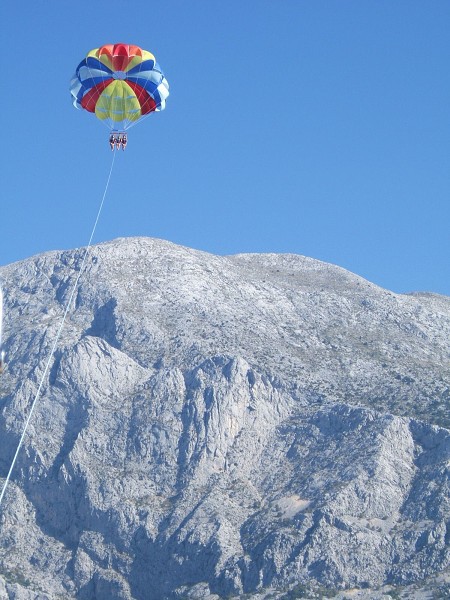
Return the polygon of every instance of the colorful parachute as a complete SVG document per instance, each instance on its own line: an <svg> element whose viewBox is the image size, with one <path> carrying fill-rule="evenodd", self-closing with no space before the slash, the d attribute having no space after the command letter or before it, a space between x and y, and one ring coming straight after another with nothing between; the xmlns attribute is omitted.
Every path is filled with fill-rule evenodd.
<svg viewBox="0 0 450 600"><path fill-rule="evenodd" d="M169 85L153 54L134 45L122 44L108 44L90 51L77 68L70 87L74 106L79 109L84 109L93 113L109 127L111 131L125 131L133 124L149 113L163 110L169 93Z"/></svg>

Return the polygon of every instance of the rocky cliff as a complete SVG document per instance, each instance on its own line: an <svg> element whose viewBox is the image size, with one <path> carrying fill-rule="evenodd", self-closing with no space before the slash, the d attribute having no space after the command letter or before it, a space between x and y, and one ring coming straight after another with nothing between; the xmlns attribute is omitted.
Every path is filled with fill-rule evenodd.
<svg viewBox="0 0 450 600"><path fill-rule="evenodd" d="M397 295L335 266L296 255L245 255L218 257L150 238L121 239L92 248L13 476L0 515L0 597L20 600L93 599L270 598L329 597L447 597L450 561L450 413L450 298L429 294ZM0 476L5 478L81 261L82 250L44 254L0 269L5 291L7 369L0 380Z"/></svg>

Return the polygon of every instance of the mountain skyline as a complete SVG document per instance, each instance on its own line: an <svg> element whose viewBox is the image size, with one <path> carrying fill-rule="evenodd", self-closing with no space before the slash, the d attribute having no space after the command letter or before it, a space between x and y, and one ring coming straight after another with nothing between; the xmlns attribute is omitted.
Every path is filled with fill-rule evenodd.
<svg viewBox="0 0 450 600"><path fill-rule="evenodd" d="M137 3L127 12L121 0L80 0L76 3L1 3L0 10L5 56L2 74L14 89L0 98L4 118L0 160L3 166L0 264L4 265L48 250L67 249L87 244L88 235L108 172L111 157L107 130L99 120L72 107L69 82L78 64L90 50L104 44L121 42L139 45L155 54L172 88L166 110L131 128L127 150L119 155L95 242L134 236L154 237L220 255L253 252L297 253L340 265L387 289L406 293L420 290L450 295L450 235L449 121L448 116L450 44L448 29L450 6L447 0L376 0L346 0L344 9L337 0L309 2L260 0L257 10L253 4L232 0L226 3L176 0L157 4ZM22 58L32 48L33 60Z"/></svg>

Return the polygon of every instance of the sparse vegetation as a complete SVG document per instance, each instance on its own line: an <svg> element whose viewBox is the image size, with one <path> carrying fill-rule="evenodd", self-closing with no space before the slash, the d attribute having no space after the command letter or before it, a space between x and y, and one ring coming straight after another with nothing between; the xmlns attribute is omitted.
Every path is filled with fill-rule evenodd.
<svg viewBox="0 0 450 600"><path fill-rule="evenodd" d="M450 599L450 584L443 584L433 591L433 595L432 596L433 600Z"/></svg>
<svg viewBox="0 0 450 600"><path fill-rule="evenodd" d="M316 588L312 588L303 584L298 584L292 589L284 596L283 595L283 600L294 600L302 598L307 599L311 599L333 598L340 592L336 591L338 590L321 587Z"/></svg>
<svg viewBox="0 0 450 600"><path fill-rule="evenodd" d="M28 579L25 578L22 572L18 571L6 571L0 574L8 583L18 584L26 588L30 587L31 583Z"/></svg>

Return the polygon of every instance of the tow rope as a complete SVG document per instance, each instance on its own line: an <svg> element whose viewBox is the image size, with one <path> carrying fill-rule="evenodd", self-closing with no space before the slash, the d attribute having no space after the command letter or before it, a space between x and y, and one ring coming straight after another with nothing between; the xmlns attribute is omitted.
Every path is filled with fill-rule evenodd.
<svg viewBox="0 0 450 600"><path fill-rule="evenodd" d="M102 210L107 193L115 161L116 151L114 149L110 170L102 197L92 229L88 244L85 248L81 264L64 311L61 321L41 378L37 391L35 395L16 450L8 473L3 486L0 496L0 508L2 503L9 481L22 445L31 419L38 399L40 395L42 388L59 341L60 336L70 309L77 286L84 269L87 257L92 244L93 239Z"/></svg>

